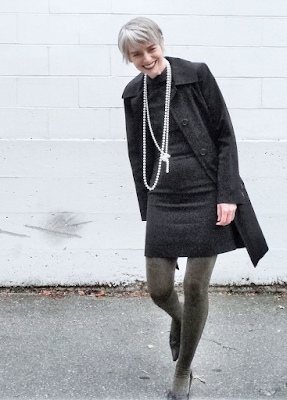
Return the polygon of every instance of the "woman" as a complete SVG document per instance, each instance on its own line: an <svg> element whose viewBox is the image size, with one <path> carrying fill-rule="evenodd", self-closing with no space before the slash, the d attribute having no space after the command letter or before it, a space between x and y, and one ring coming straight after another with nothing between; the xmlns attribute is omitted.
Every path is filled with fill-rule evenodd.
<svg viewBox="0 0 287 400"><path fill-rule="evenodd" d="M126 62L132 62L141 73L128 84L123 93L129 156L136 188L142 220L147 221L145 248L147 280L149 292L154 302L171 316L170 344L173 360L177 362L169 399L188 399L192 376L190 367L207 318L208 310L208 286L217 255L241 247L246 247L255 266L268 249L238 171L237 150L231 121L222 96L214 78L206 65L163 56L163 35L158 25L148 18L138 17L123 26L119 34L119 48ZM182 307L174 288L174 274L177 267L177 257L188 257L184 281L184 303Z"/></svg>

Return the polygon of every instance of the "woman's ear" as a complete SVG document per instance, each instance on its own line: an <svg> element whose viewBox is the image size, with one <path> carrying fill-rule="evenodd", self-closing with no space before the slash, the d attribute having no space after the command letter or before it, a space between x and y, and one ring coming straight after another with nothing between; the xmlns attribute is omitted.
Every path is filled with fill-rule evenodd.
<svg viewBox="0 0 287 400"><path fill-rule="evenodd" d="M160 43L160 45L161 47L164 52L164 39L163 35Z"/></svg>

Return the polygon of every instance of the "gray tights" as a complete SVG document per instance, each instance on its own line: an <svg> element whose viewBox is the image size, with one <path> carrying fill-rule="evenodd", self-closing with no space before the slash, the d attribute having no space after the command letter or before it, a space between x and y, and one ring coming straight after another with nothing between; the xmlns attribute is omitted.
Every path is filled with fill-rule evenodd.
<svg viewBox="0 0 287 400"><path fill-rule="evenodd" d="M174 288L174 276L177 263L177 259L157 258L146 258L147 283L149 292L152 299L155 303L172 317L172 322L175 334L178 332L178 338L180 341L180 348L175 373L172 392L176 396L180 397L186 395L188 391L190 371L190 366L203 331L208 313L208 289L211 276L216 259L216 255L212 257L188 258L183 285L184 291L184 303L183 308L179 301L178 296Z"/></svg>

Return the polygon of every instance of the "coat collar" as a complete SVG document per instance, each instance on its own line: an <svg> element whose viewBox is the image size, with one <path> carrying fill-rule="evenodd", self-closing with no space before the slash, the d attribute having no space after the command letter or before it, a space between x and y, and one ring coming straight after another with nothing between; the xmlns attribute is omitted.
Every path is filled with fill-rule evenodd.
<svg viewBox="0 0 287 400"><path fill-rule="evenodd" d="M192 83L198 81L196 70L194 64L188 61L177 58L170 57L166 57L169 62L170 62L172 70L172 79L175 86ZM124 91L122 96L124 99L130 97L134 97L140 94L142 90L143 85L142 81L144 75L141 73L135 77L126 87Z"/></svg>

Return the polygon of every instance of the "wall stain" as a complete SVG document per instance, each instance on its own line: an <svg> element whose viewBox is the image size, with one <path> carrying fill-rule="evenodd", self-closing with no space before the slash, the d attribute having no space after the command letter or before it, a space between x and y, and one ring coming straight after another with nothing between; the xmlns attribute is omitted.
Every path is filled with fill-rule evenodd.
<svg viewBox="0 0 287 400"><path fill-rule="evenodd" d="M74 226L78 226L86 224L92 223L92 221L84 221L86 222L82 222L71 224L69 224L69 226L74 227Z"/></svg>
<svg viewBox="0 0 287 400"><path fill-rule="evenodd" d="M23 225L26 227L31 229L38 230L43 232L48 233L52 235L63 237L69 237L67 238L74 237L80 238L82 237L76 234L66 233L68 232L62 232L54 230L44 228L36 226L28 225Z"/></svg>
<svg viewBox="0 0 287 400"><path fill-rule="evenodd" d="M30 236L24 234L20 234L7 231L0 229L0 234L5 234L7 235L19 237L23 237L30 238Z"/></svg>
<svg viewBox="0 0 287 400"><path fill-rule="evenodd" d="M50 214L43 226L25 225L26 228L37 230L49 235L49 236L53 236L65 238L82 238L78 233L82 226L86 224L93 222L91 221L78 221L79 217L75 214L68 212L61 212L57 213Z"/></svg>

